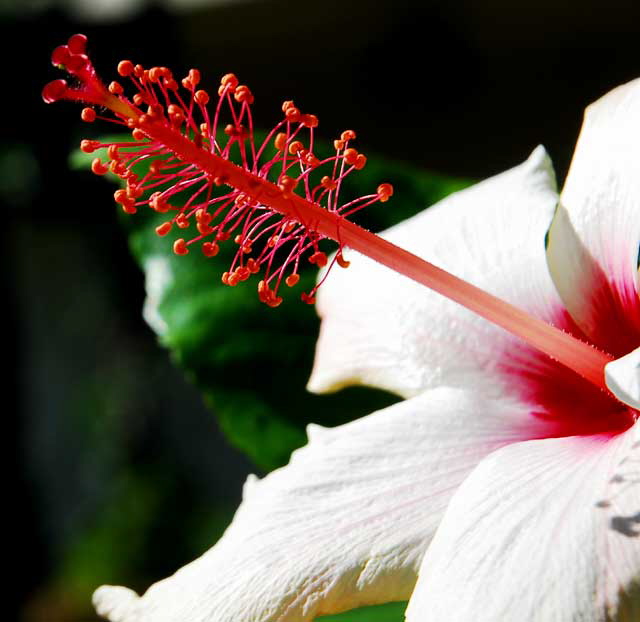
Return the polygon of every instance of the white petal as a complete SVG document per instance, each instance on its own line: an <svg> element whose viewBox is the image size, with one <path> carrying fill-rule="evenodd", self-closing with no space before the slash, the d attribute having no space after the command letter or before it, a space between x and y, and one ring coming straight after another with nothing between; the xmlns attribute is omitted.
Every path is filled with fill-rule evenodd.
<svg viewBox="0 0 640 622"><path fill-rule="evenodd" d="M407 612L407 622L502 622L603 622L611 620L640 620L640 446L637 429L632 428L616 437L571 437L519 443L499 450L483 461L458 490L423 561L418 582Z"/></svg>
<svg viewBox="0 0 640 622"><path fill-rule="evenodd" d="M636 409L640 409L640 347L629 353L629 354L610 363L605 366L605 377L607 386L618 399L624 403Z"/></svg>
<svg viewBox="0 0 640 622"><path fill-rule="evenodd" d="M619 356L640 343L640 300L638 296L637 268L640 239L640 79L613 90L586 110L584 123L564 189L561 196L559 209L550 231L548 256L551 273L565 304L580 327L600 346Z"/></svg>
<svg viewBox="0 0 640 622"><path fill-rule="evenodd" d="M489 375L499 356L515 338L447 299L358 254L350 252L346 256L353 264L346 270L334 270L320 290L317 307L322 320L314 368L309 384L310 390L320 392L356 383L380 387L407 397L441 384L464 386L468 377L483 368ZM520 166L453 195L418 215L389 230L384 237L462 278L551 322L562 306L549 276L545 257L544 240L557 200L552 165L541 146Z"/></svg>
<svg viewBox="0 0 640 622"><path fill-rule="evenodd" d="M144 264L146 296L143 308L143 317L149 326L155 331L158 336L164 335L168 331L168 326L165 320L160 313L159 308L168 287L172 284L174 277L170 262L166 256L158 255L147 259Z"/></svg>
<svg viewBox="0 0 640 622"><path fill-rule="evenodd" d="M226 534L210 551L169 578L152 586L142 598L132 600L130 590L104 586L94 594L97 611L114 622L303 622L321 614L341 611L363 605L407 599L413 589L421 559L453 492L477 463L494 449L536 434L531 425L522 427L524 406L502 398L494 399L479 387L469 390L439 388L336 429L310 428L310 444L294 453L290 464L259 480L251 478L245 487L243 502Z"/></svg>

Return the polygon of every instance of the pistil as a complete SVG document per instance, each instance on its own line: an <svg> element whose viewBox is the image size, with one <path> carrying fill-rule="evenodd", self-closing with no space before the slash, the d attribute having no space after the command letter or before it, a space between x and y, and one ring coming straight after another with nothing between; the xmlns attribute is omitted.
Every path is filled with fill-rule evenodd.
<svg viewBox="0 0 640 622"><path fill-rule="evenodd" d="M119 75L129 77L139 91L131 103L117 82L105 88L85 53L86 38L76 34L66 45L56 49L51 59L80 81L80 88L71 88L62 79L51 83L42 92L46 102L69 99L105 107L113 112L116 121L131 129L134 143L105 145L97 141L83 141L83 150L89 152L108 145L110 166L96 158L91 170L100 175L110 170L126 181L126 189L115 192L115 198L129 214L145 203L158 212L179 212L156 230L165 236L174 225L186 229L195 218L199 235L191 240L177 239L174 244L176 254L185 254L192 243L199 242L206 257L216 255L218 244L234 234L239 248L230 271L223 274L223 282L231 286L264 269L264 277L257 287L261 300L273 307L280 304L279 288L282 283L291 288L298 283L298 267L303 253L309 253L308 260L322 268L328 257L317 247L322 238L333 239L340 246L333 262L346 267L342 249L348 247L445 296L524 340L607 392L603 368L613 357L538 319L347 220L346 216L376 201L387 201L394 189L388 184L381 184L375 193L341 205L338 198L341 182L347 174L364 166L367 159L348 144L356 135L348 129L334 145L337 154L321 162L313 152L313 133L318 118L303 114L289 101L283 106L284 118L258 149L253 142L253 124L249 110L254 96L230 74L222 80L213 123L206 109L210 95L196 88L200 78L195 69L181 83L191 93L188 104L178 94L178 85L167 68L144 69L124 60L119 66ZM229 106L233 122L224 129L229 141L225 146L218 143L218 128L222 102ZM188 189L194 194L181 209L168 203L178 191ZM134 164L147 159L152 162L149 173L141 178L132 169ZM310 180L321 166L329 166L329 173L315 186ZM265 163L259 161L269 143L276 147L276 155ZM228 159L233 144L239 147L241 162L237 164ZM91 108L83 110L82 118L91 123L97 116ZM256 256L253 247L260 238L267 243ZM300 139L302 129L311 133L306 147ZM317 286L310 293L302 294L302 299L312 303ZM221 196L213 196L215 188L231 188ZM197 124L194 111L199 110L205 122ZM146 190L158 188L146 199L142 198Z"/></svg>

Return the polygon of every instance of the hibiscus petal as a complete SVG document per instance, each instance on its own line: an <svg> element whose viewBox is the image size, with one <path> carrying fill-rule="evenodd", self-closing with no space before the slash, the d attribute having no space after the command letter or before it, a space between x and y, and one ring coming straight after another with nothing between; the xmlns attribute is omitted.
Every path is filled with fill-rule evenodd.
<svg viewBox="0 0 640 622"><path fill-rule="evenodd" d="M310 444L294 453L290 464L259 481L252 477L245 486L243 502L224 537L207 553L167 579L152 586L141 599L124 587L103 586L93 598L99 613L114 622L244 622L275 621L302 622L320 615L365 605L407 599L413 588L422 556L455 489L480 460L499 447L536 435L532 425L523 426L522 405L504 398L494 398L480 386L467 390L440 388L335 429L310 426Z"/></svg>
<svg viewBox="0 0 640 622"><path fill-rule="evenodd" d="M640 446L637 426L617 436L568 437L520 443L499 450L482 462L455 494L420 569L419 579L407 612L407 621L490 622L513 620L520 622L601 622L615 620L632 622L640 618Z"/></svg>
<svg viewBox="0 0 640 622"><path fill-rule="evenodd" d="M640 344L640 302L637 278L640 226L640 79L613 90L588 108L571 167L561 197L558 212L550 230L548 256L550 269L561 296L576 322L595 343L619 357Z"/></svg>
<svg viewBox="0 0 640 622"><path fill-rule="evenodd" d="M502 352L506 351L515 338L453 302L353 252L347 253L352 265L345 271L334 270L320 290L317 306L322 322L309 389L318 392L333 390L355 383L379 387L406 397L443 384L462 386L481 368L490 376ZM384 237L462 278L548 321L554 321L562 305L549 276L545 258L544 239L557 202L552 166L543 148L539 147L522 165L453 195L427 210L387 231Z"/></svg>
<svg viewBox="0 0 640 622"><path fill-rule="evenodd" d="M605 375L607 386L620 401L636 409L640 409L640 347L625 356L613 361L605 366Z"/></svg>

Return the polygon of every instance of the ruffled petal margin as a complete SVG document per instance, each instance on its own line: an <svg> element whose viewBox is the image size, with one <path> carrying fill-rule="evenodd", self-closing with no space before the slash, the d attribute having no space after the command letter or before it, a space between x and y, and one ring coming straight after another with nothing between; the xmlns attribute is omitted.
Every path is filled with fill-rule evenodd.
<svg viewBox="0 0 640 622"><path fill-rule="evenodd" d="M99 613L113 622L304 622L319 615L337 612L360 606L409 599L423 555L456 488L482 459L500 447L537 435L521 411L527 407L504 397L494 398L479 385L465 390L443 388L434 390L335 429L309 427L310 444L294 453L289 465L259 480L251 477L245 487L243 501L229 529L211 550L167 579L155 584L141 597L124 587L104 586L95 591L94 602Z"/></svg>
<svg viewBox="0 0 640 622"><path fill-rule="evenodd" d="M320 392L335 390L350 384L362 384L382 388L406 397L440 385L465 386L467 379L482 370L491 377L502 352L507 352L516 339L468 310L430 290L354 252L348 252L351 265L346 271L333 271L319 292L317 308L322 320L314 367L308 387L311 391ZM550 161L543 148L539 146L522 165L448 197L436 205L385 232L383 237L515 305L553 324L564 309L549 275L545 254L545 237L557 203L554 175Z"/></svg>
<svg viewBox="0 0 640 622"><path fill-rule="evenodd" d="M525 442L502 448L484 460L463 484L452 499L441 525L423 561L418 581L407 612L407 622L495 622L505 620L524 622L632 622L640 619L640 461L639 423L618 436L572 437Z"/></svg>

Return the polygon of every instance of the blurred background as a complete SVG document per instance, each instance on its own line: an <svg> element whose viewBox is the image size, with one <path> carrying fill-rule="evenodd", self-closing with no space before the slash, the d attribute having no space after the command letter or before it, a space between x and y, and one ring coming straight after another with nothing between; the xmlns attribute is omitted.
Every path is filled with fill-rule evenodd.
<svg viewBox="0 0 640 622"><path fill-rule="evenodd" d="M273 459L247 455L204 405L201 392L172 361L142 317L144 277L133 258L111 198L113 187L86 172L70 170L67 157L87 133L73 104L43 105L39 94L44 83L60 76L49 63L50 51L76 32L87 33L96 67L109 80L119 59L169 66L179 74L197 66L211 83L230 70L238 74L257 96L257 124L267 127L277 119L280 102L290 98L320 117L322 134L330 138L347 126L358 131L358 147L408 166L469 179L483 178L521 162L539 142L548 148L561 180L566 173L585 105L616 85L640 75L640 4L636 2L579 0L504 1L309 0L297 3L290 0L1 0L0 37L4 62L0 196L5 227L3 274L8 295L5 349L12 359L7 363L4 416L9 430L9 495L7 506L10 581L8 621L93 622L90 593L99 583L116 582L142 589L200 554L219 537L240 499L241 484L249 472L260 473L283 462L299 438L285 440ZM302 374L308 373L315 326L307 332ZM320 424L337 420L312 415Z"/></svg>

